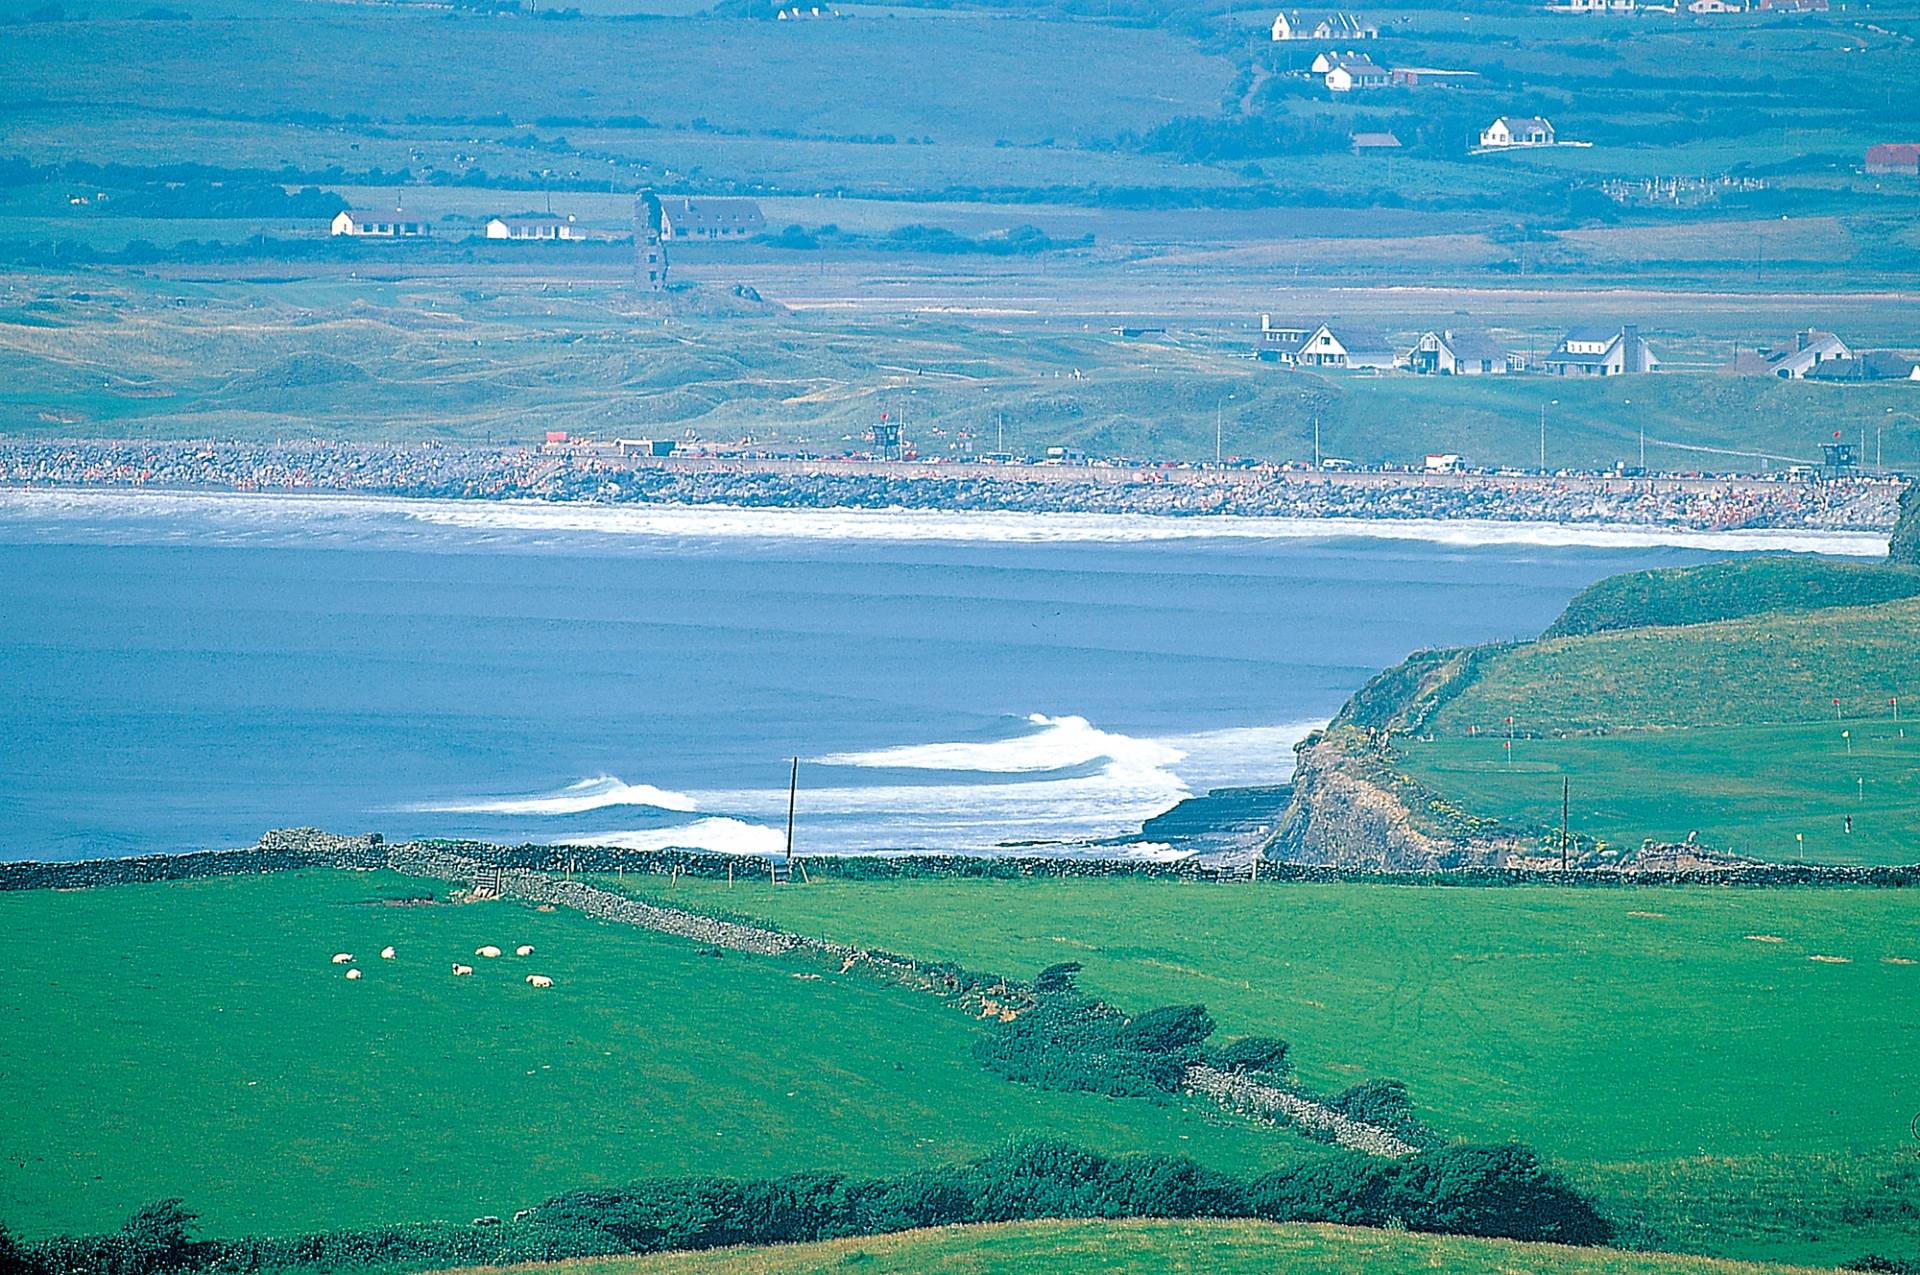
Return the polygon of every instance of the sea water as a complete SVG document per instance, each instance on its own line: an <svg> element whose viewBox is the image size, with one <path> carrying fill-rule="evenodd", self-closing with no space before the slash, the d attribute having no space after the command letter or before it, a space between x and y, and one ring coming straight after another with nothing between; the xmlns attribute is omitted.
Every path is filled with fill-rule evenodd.
<svg viewBox="0 0 1920 1275"><path fill-rule="evenodd" d="M848 511L695 509L284 496L0 490L0 858L67 858L247 844L271 826L761 853L784 845L790 759L799 758L797 842L803 851L992 851L1036 843L1074 853L1210 788L1285 782L1295 742L1373 674L1416 649L1535 635L1579 588L1609 574L1755 548L1882 552L1871 536L1679 536L1627 529Z"/></svg>

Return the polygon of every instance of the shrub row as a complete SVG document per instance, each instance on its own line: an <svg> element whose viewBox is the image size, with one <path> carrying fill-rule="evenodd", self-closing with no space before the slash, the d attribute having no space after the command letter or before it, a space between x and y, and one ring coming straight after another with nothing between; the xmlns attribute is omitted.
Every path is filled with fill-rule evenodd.
<svg viewBox="0 0 1920 1275"><path fill-rule="evenodd" d="M800 1173L749 1181L690 1176L566 1193L500 1224L495 1219L327 1232L284 1238L193 1239L194 1216L173 1199L143 1208L118 1233L17 1244L0 1231L0 1271L7 1275L251 1275L257 1272L320 1272L375 1268L404 1271L602 1255L794 1242L886 1233L921 1227L1048 1218L1253 1217L1279 1221L1316 1221L1578 1244L1606 1243L1613 1232L1605 1219L1523 1145L1453 1146L1392 1162L1346 1153L1246 1181L1216 1172L1185 1158L1153 1154L1107 1157L1052 1140L1023 1140L965 1164L864 1180L831 1173Z"/></svg>

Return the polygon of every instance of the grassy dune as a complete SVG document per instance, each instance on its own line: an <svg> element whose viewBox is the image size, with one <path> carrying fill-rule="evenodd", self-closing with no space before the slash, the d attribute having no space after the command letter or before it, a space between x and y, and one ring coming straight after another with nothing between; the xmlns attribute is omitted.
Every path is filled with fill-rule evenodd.
<svg viewBox="0 0 1920 1275"><path fill-rule="evenodd" d="M1059 1272L1101 1272L1105 1275L1350 1275L1401 1275L1413 1271L1458 1275L1785 1275L1795 1269L1662 1254L1626 1253L1332 1227L1241 1222L1118 1221L1114 1222L1044 1222L951 1228L802 1245L582 1261L513 1268L534 1275L820 1275L858 1270L865 1275L1054 1275Z"/></svg>
<svg viewBox="0 0 1920 1275"><path fill-rule="evenodd" d="M1478 889L1355 886L1215 887L1120 881L833 883L791 890L685 881L669 886L627 877L627 888L691 904L768 916L791 929L1019 974L1065 959L1085 962L1085 985L1125 1008L1204 1001L1228 1034L1268 1032L1293 1040L1306 1081L1333 1090L1371 1075L1404 1079L1427 1120L1454 1136L1531 1141L1628 1224L1646 1227L1663 1245L1738 1256L1834 1262L1897 1245L1920 1205L1920 1174L1909 1149L1910 1090L1920 1036L1901 1008L1920 992L1920 963L1920 936L1912 901L1904 892Z"/></svg>
<svg viewBox="0 0 1920 1275"><path fill-rule="evenodd" d="M704 953L688 942L515 905L393 906L426 883L392 876L313 873L60 893L0 893L0 930L8 935L10 974L0 992L0 1081L8 1111L0 1126L0 1220L27 1233L110 1230L140 1203L176 1194L204 1213L208 1233L228 1235L508 1213L568 1188L693 1172L746 1176L808 1168L874 1173L966 1159L1021 1132L1050 1132L1091 1148L1178 1152L1238 1172L1324 1154L1320 1146L1201 1110L1021 1089L989 1075L971 1057L977 1026L928 997L776 960ZM536 946L533 958L476 958L484 944ZM329 957L352 952L366 976L355 983ZM536 971L557 981L543 992L522 981ZM453 961L474 965L473 977L453 978Z"/></svg>

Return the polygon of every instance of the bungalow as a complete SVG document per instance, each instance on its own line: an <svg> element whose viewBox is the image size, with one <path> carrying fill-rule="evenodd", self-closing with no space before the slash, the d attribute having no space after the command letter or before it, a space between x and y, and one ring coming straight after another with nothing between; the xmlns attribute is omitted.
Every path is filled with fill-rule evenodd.
<svg viewBox="0 0 1920 1275"><path fill-rule="evenodd" d="M397 208L393 210L342 210L331 220L330 233L334 236L379 237L425 237L431 232L428 223L416 215Z"/></svg>
<svg viewBox="0 0 1920 1275"><path fill-rule="evenodd" d="M1562 376L1603 376L1653 372L1660 362L1648 344L1640 337L1637 325L1628 324L1623 326L1582 326L1569 331L1553 351L1542 360L1543 369L1550 374Z"/></svg>
<svg viewBox="0 0 1920 1275"><path fill-rule="evenodd" d="M1524 357L1508 350L1484 331L1441 330L1424 332L1409 358L1409 370L1422 375L1503 375L1520 370L1524 365Z"/></svg>
<svg viewBox="0 0 1920 1275"><path fill-rule="evenodd" d="M577 240L584 237L575 227L571 216L564 218L551 214L535 214L524 216L497 216L486 222L485 237L491 240Z"/></svg>
<svg viewBox="0 0 1920 1275"><path fill-rule="evenodd" d="M1727 369L1735 374L1772 376L1782 379L1802 379L1815 372L1825 363L1854 359L1854 353L1840 338L1829 332L1807 329L1797 333L1790 347L1739 353Z"/></svg>
<svg viewBox="0 0 1920 1275"><path fill-rule="evenodd" d="M1756 0L1755 7L1758 11L1787 14L1800 14L1816 12L1828 12L1830 8L1830 0Z"/></svg>
<svg viewBox="0 0 1920 1275"><path fill-rule="evenodd" d="M1632 14L1638 7L1637 0L1566 0L1565 3L1547 6L1555 12L1595 14Z"/></svg>
<svg viewBox="0 0 1920 1275"><path fill-rule="evenodd" d="M1551 122L1541 117L1500 117L1480 133L1480 147L1496 149L1551 146L1555 144L1555 131Z"/></svg>
<svg viewBox="0 0 1920 1275"><path fill-rule="evenodd" d="M1911 176L1920 175L1920 143L1884 143L1869 147L1865 156L1865 171L1869 174L1881 175L1886 174Z"/></svg>
<svg viewBox="0 0 1920 1275"><path fill-rule="evenodd" d="M661 239L666 240L722 240L745 239L765 232L766 222L756 201L734 198L670 198L661 200Z"/></svg>
<svg viewBox="0 0 1920 1275"><path fill-rule="evenodd" d="M1394 350L1377 330L1353 325L1305 324L1275 325L1270 314L1263 314L1256 353L1261 359L1293 366L1357 368L1391 368L1395 362Z"/></svg>
<svg viewBox="0 0 1920 1275"><path fill-rule="evenodd" d="M1687 6L1688 11L1695 14L1726 14L1743 12L1747 9L1744 0L1692 0Z"/></svg>
<svg viewBox="0 0 1920 1275"><path fill-rule="evenodd" d="M1303 17L1299 12L1289 13L1282 11L1276 17L1272 25L1272 41L1336 40L1365 40L1378 39L1378 26L1363 21L1351 13L1337 12L1318 17Z"/></svg>
<svg viewBox="0 0 1920 1275"><path fill-rule="evenodd" d="M1329 90L1336 93L1384 88L1391 84L1391 72L1374 63L1367 56L1349 52L1342 54L1326 54L1316 59L1315 68L1320 71L1323 60L1325 64L1323 72L1324 82Z"/></svg>

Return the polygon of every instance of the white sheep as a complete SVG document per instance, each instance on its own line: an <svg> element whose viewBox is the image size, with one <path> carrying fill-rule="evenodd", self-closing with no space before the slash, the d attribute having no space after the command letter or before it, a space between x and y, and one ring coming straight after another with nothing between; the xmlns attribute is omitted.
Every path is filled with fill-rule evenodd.
<svg viewBox="0 0 1920 1275"><path fill-rule="evenodd" d="M486 958L496 958L501 956L501 949L496 946L491 945L488 945L477 948L474 955Z"/></svg>
<svg viewBox="0 0 1920 1275"><path fill-rule="evenodd" d="M554 980L549 976L534 974L527 976L526 980L533 988L552 988Z"/></svg>
<svg viewBox="0 0 1920 1275"><path fill-rule="evenodd" d="M362 971L357 968L351 968L346 971L345 977L351 981L362 979Z"/></svg>
<svg viewBox="0 0 1920 1275"><path fill-rule="evenodd" d="M535 949L531 944L523 944L515 949L516 956L525 957L532 955Z"/></svg>
<svg viewBox="0 0 1920 1275"><path fill-rule="evenodd" d="M351 953L340 952L333 955L331 959L332 963L337 965L348 964L352 963L355 959Z"/></svg>
<svg viewBox="0 0 1920 1275"><path fill-rule="evenodd" d="M473 975L474 971L472 966L455 963L452 967L452 972L455 977Z"/></svg>
<svg viewBox="0 0 1920 1275"><path fill-rule="evenodd" d="M396 949L392 946L387 946L381 950L380 955L381 959L388 960L393 960L396 956Z"/></svg>

